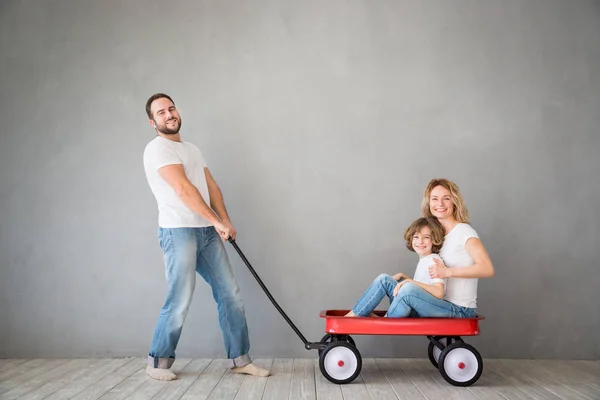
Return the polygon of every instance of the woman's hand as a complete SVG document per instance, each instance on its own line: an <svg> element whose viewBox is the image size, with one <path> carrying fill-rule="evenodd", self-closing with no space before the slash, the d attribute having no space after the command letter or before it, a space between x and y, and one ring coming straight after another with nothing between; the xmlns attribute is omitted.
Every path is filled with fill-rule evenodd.
<svg viewBox="0 0 600 400"><path fill-rule="evenodd" d="M429 266L429 273L431 278L439 278L443 279L448 278L450 277L450 273L448 268L445 266L444 262L437 258L432 259L434 260L435 264Z"/></svg>
<svg viewBox="0 0 600 400"><path fill-rule="evenodd" d="M409 278L405 278L405 279L398 283L394 289L393 294L394 297L397 296L399 291L402 286L403 285L408 282L412 282L413 280Z"/></svg>

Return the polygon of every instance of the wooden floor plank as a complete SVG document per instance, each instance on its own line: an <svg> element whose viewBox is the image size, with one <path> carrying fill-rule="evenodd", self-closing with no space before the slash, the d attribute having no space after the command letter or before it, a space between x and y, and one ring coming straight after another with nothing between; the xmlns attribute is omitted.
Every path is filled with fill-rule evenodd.
<svg viewBox="0 0 600 400"><path fill-rule="evenodd" d="M482 400L512 400L504 395L499 391L495 389L499 384L497 380L494 379L494 377L487 373L486 363L484 360L484 369L482 374L478 381L467 389L472 393L478 398Z"/></svg>
<svg viewBox="0 0 600 400"><path fill-rule="evenodd" d="M234 400L246 376L241 374L236 373L232 373L229 368L228 368L221 378L212 392L207 399L212 400Z"/></svg>
<svg viewBox="0 0 600 400"><path fill-rule="evenodd" d="M320 370L319 364L319 360L315 358L314 363L315 385L316 396L317 400L343 400L341 385L335 384L327 380Z"/></svg>
<svg viewBox="0 0 600 400"><path fill-rule="evenodd" d="M43 373L47 370L57 367L68 362L70 360L61 359L53 360L35 359L18 366L13 369L5 371L0 376L0 394L7 391L28 381Z"/></svg>
<svg viewBox="0 0 600 400"><path fill-rule="evenodd" d="M505 380L511 388L515 388L517 392L521 392L528 398L532 398L540 400L565 400L533 382L526 376L521 376L508 369L502 360L493 360L487 362L489 373L492 373Z"/></svg>
<svg viewBox="0 0 600 400"><path fill-rule="evenodd" d="M234 400L261 400L269 377L258 377L247 375L244 380ZM259 367L270 370L273 363L273 359L254 359L253 363Z"/></svg>
<svg viewBox="0 0 600 400"><path fill-rule="evenodd" d="M585 360L485 360L483 373L478 382L468 388L456 387L448 383L427 359L364 359L361 374L353 383L339 386L326 380L319 368L318 359L258 359L253 361L258 365L271 370L272 376L265 378L230 373L226 359L178 359L172 369L179 377L173 382L157 381L149 378L145 372L146 359L126 359L14 360L8 359L2 360L0 374L0 400L67 400L138 400L216 399L249 400L268 399L365 400L369 399L386 400L405 399L409 400L438 399L483 400L523 400L527 399L546 400L600 400L600 362Z"/></svg>
<svg viewBox="0 0 600 400"><path fill-rule="evenodd" d="M29 361L30 360L24 359L3 359L1 360L0 369L0 375L3 371L10 370L11 370Z"/></svg>
<svg viewBox="0 0 600 400"><path fill-rule="evenodd" d="M143 384L148 380L151 379L145 371L145 364L142 368L111 389L99 398L102 400L122 400L127 398L134 392Z"/></svg>
<svg viewBox="0 0 600 400"><path fill-rule="evenodd" d="M432 378L434 374L439 374L439 371L424 364L429 361L418 359L398 359L398 365L411 380L422 395L428 399L444 399L449 398L448 391Z"/></svg>
<svg viewBox="0 0 600 400"><path fill-rule="evenodd" d="M207 367L210 363L212 359L194 359L178 374L177 379L171 382L166 386L155 396L153 400L176 400L181 398Z"/></svg>
<svg viewBox="0 0 600 400"><path fill-rule="evenodd" d="M180 400L204 400L208 398L215 388L225 373L228 369L228 361L225 359L213 359L210 363L193 383L189 387Z"/></svg>
<svg viewBox="0 0 600 400"><path fill-rule="evenodd" d="M137 400L146 400L154 398L160 391L175 381L161 381L150 378L132 392L126 399ZM193 359L176 358L171 369L175 374L179 375L192 360Z"/></svg>
<svg viewBox="0 0 600 400"><path fill-rule="evenodd" d="M547 380L560 383L579 395L581 398L600 399L600 375L588 374L589 371L584 364L572 364L568 362L563 362L552 360L526 360L526 366L534 370L539 374L543 374Z"/></svg>
<svg viewBox="0 0 600 400"><path fill-rule="evenodd" d="M379 367L375 359L371 358L361 360L363 361L361 375L368 392L371 398L379 400L397 400L398 398L387 379Z"/></svg>
<svg viewBox="0 0 600 400"><path fill-rule="evenodd" d="M385 376L397 397L400 399L420 400L425 399L425 397L413 382L411 378L407 375L401 367L400 359L385 359L377 358L375 360L383 374Z"/></svg>
<svg viewBox="0 0 600 400"><path fill-rule="evenodd" d="M315 400L316 398L314 359L294 359L292 376L291 380L289 398L291 400Z"/></svg>
<svg viewBox="0 0 600 400"><path fill-rule="evenodd" d="M18 398L21 400L38 400L46 398L57 391L69 384L69 383L79 379L87 374L96 366L102 363L105 360L95 359L88 359L83 361L81 366L64 375L57 379L50 380L44 385L29 392L25 396Z"/></svg>
<svg viewBox="0 0 600 400"><path fill-rule="evenodd" d="M1 377L0 378L0 396L7 392L8 392L25 384L29 381L55 368L57 368L69 362L71 360L33 360L14 369L15 370Z"/></svg>
<svg viewBox="0 0 600 400"><path fill-rule="evenodd" d="M80 369L90 362L84 359L76 359L74 360L70 360L53 368L47 368L25 382L1 394L0 399L5 400L13 400L24 396L28 393L49 383L60 379L76 370Z"/></svg>
<svg viewBox="0 0 600 400"><path fill-rule="evenodd" d="M353 382L346 384L342 385L341 387L344 400L370 400L372 399L368 392L361 374Z"/></svg>
<svg viewBox="0 0 600 400"><path fill-rule="evenodd" d="M99 360L98 364L86 374L83 375L77 379L71 381L63 387L44 399L45 400L59 400L70 399L107 375L115 371L132 360L124 357L123 359L105 359Z"/></svg>
<svg viewBox="0 0 600 400"><path fill-rule="evenodd" d="M103 377L72 398L72 400L95 400L97 399L132 375L136 372L145 367L147 363L146 359L140 358L132 359L121 367Z"/></svg>
<svg viewBox="0 0 600 400"><path fill-rule="evenodd" d="M263 396L263 400L280 400L289 398L294 359L274 359L271 370L272 374L268 379Z"/></svg>

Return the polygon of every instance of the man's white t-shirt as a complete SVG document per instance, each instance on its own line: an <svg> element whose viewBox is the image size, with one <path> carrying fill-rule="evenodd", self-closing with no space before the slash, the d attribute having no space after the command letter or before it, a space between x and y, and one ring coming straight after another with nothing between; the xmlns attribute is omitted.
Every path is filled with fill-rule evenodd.
<svg viewBox="0 0 600 400"><path fill-rule="evenodd" d="M463 223L458 223L446 236L440 252L445 264L449 268L457 268L466 267L472 265L474 261L467 251L465 246L468 239L473 238L479 238L478 234L469 224ZM446 286L446 291L444 299L457 305L470 308L477 308L477 292L478 278L448 278Z"/></svg>
<svg viewBox="0 0 600 400"><path fill-rule="evenodd" d="M159 213L158 220L160 227L165 228L194 227L204 227L213 225L204 218L187 207L180 199L173 188L161 177L158 171L161 167L174 164L182 164L188 179L199 191L206 203L210 206L210 198L204 170L206 163L199 147L187 142L177 142L158 136L146 145L143 156L144 167L148 183L156 199Z"/></svg>
<svg viewBox="0 0 600 400"><path fill-rule="evenodd" d="M446 284L446 279L436 278L431 278L429 274L429 267L435 264L434 257L442 261L442 258L437 254L433 253L424 257L420 258L419 262L417 265L413 278L416 281L426 284L432 285L439 282Z"/></svg>

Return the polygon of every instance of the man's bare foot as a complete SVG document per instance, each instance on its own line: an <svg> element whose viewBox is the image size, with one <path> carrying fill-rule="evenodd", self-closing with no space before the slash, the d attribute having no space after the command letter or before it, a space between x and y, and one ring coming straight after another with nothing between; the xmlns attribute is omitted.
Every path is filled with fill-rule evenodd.
<svg viewBox="0 0 600 400"><path fill-rule="evenodd" d="M146 368L146 373L152 378L158 380L166 381L170 381L176 379L176 375L171 371L168 369L153 368L149 364Z"/></svg>
<svg viewBox="0 0 600 400"><path fill-rule="evenodd" d="M231 369L232 374L233 373L237 373L253 375L253 376L266 377L270 375L270 371L258 367L252 363L249 364L242 367L235 367Z"/></svg>

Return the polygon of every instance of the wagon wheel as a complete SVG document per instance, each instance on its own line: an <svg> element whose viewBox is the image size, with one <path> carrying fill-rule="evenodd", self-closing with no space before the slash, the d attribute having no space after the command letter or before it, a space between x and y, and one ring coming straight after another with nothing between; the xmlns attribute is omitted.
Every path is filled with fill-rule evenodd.
<svg viewBox="0 0 600 400"><path fill-rule="evenodd" d="M320 354L319 361L319 366L322 373L326 379L335 384L344 384L352 382L360 373L362 366L362 359L358 350L346 341L334 341L326 346Z"/></svg>
<svg viewBox="0 0 600 400"><path fill-rule="evenodd" d="M449 345L442 351L438 360L440 373L446 381L455 386L469 386L476 382L482 374L483 368L483 361L478 351L472 346L460 341Z"/></svg>
<svg viewBox="0 0 600 400"><path fill-rule="evenodd" d="M349 335L333 335L328 333L321 339L320 343L328 344L337 341L345 341L352 345L352 346L356 347L356 345L354 339ZM319 356L323 352L324 348L318 350Z"/></svg>
<svg viewBox="0 0 600 400"><path fill-rule="evenodd" d="M433 366L437 369L439 369L438 361L440 356L442 352L434 343L430 342L429 341L428 351L428 355L429 359Z"/></svg>

